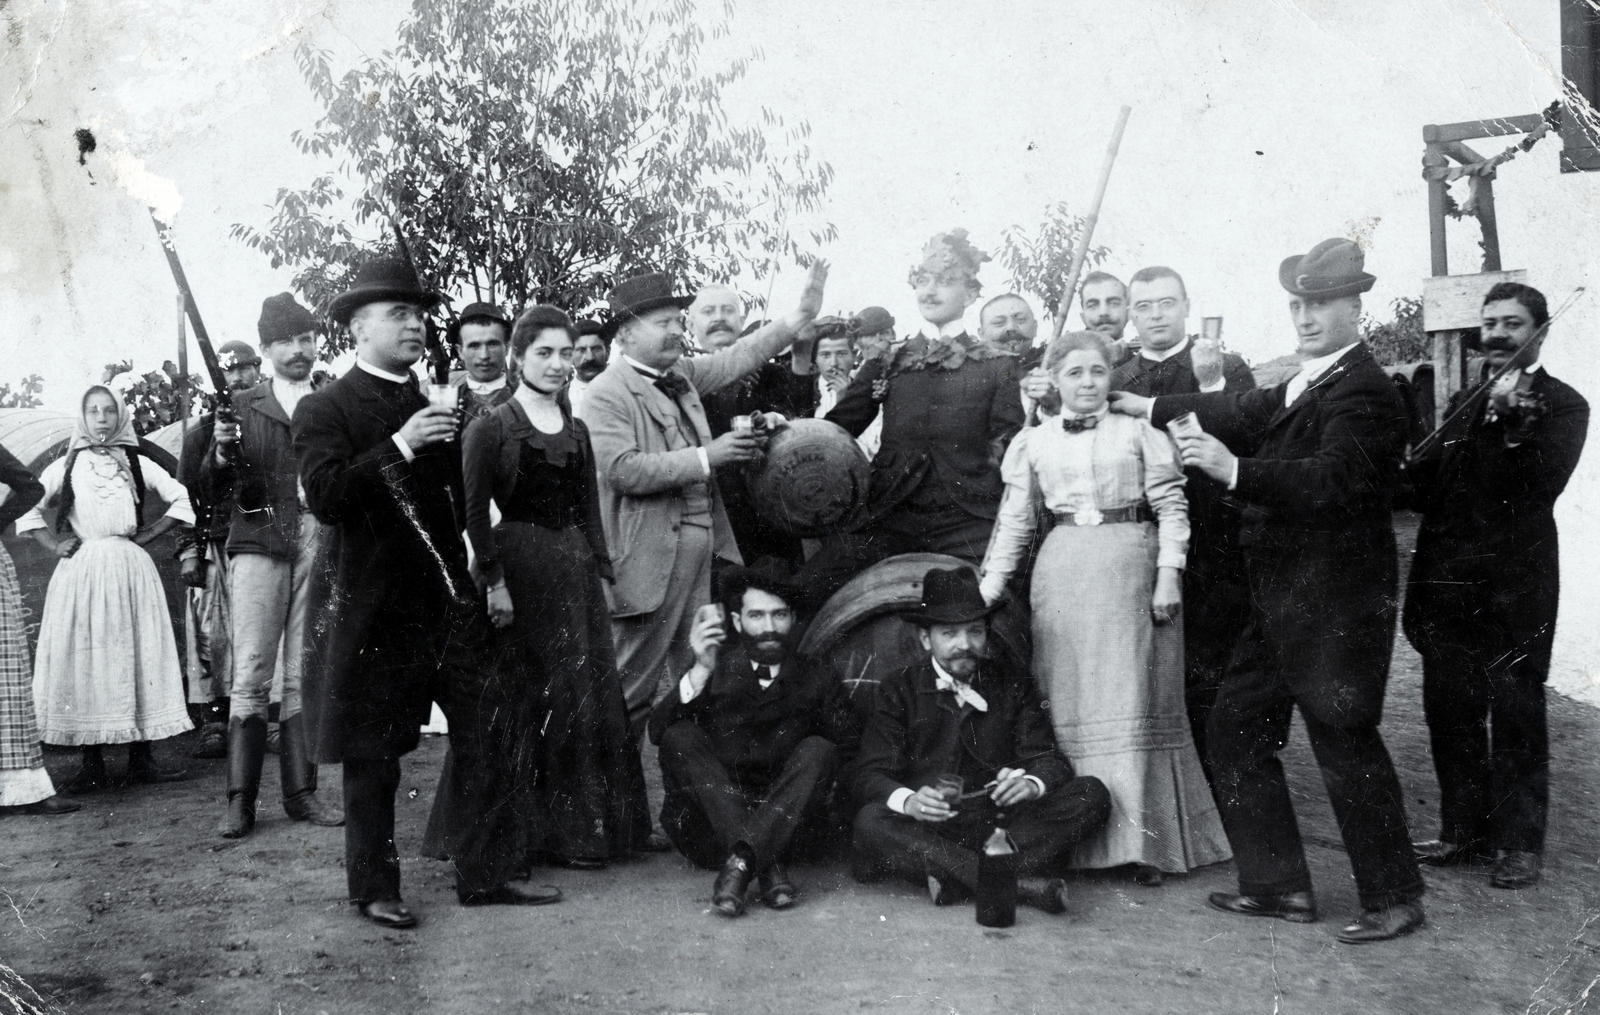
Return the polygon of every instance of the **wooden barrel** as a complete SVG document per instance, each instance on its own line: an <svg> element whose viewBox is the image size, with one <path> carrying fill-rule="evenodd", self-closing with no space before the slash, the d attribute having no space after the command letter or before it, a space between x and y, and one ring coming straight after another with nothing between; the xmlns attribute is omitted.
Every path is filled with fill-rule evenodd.
<svg viewBox="0 0 1600 1015"><path fill-rule="evenodd" d="M841 426L822 419L795 419L770 439L763 465L747 473L747 484L756 512L769 523L792 536L817 537L830 534L852 519L866 501L871 466L857 442Z"/></svg>
<svg viewBox="0 0 1600 1015"><path fill-rule="evenodd" d="M800 644L800 653L828 662L846 683L859 721L864 724L874 706L876 687L886 675L926 658L915 627L899 615L921 603L923 578L930 568L975 567L957 558L941 554L915 553L888 558L860 573L828 600L813 619ZM991 617L990 652L1016 672L1027 673L1031 660L1031 630L1028 609L1014 601Z"/></svg>

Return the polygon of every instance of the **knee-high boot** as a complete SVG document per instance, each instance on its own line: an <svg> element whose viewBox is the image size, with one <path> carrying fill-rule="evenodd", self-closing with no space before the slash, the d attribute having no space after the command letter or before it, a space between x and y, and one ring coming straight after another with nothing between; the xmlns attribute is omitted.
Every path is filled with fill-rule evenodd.
<svg viewBox="0 0 1600 1015"><path fill-rule="evenodd" d="M252 831L256 816L256 804L266 746L266 721L260 716L232 717L229 724L228 743L228 813L216 829L225 838L242 838Z"/></svg>
<svg viewBox="0 0 1600 1015"><path fill-rule="evenodd" d="M328 806L317 798L317 767L311 755L302 715L297 714L279 722L280 746L279 756L283 804L286 812L294 821L307 821L315 825L331 827L344 825L343 811Z"/></svg>

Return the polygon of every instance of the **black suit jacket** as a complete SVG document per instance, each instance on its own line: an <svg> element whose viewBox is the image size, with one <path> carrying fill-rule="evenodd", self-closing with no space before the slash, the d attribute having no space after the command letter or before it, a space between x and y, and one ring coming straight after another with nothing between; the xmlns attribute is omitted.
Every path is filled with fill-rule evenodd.
<svg viewBox="0 0 1600 1015"><path fill-rule="evenodd" d="M763 691L758 680L770 671L756 672L742 646L736 644L721 653L707 685L693 701L682 704L676 683L651 712L648 729L651 742L658 744L669 727L686 721L702 728L712 741L718 759L739 782L764 782L775 776L801 742L809 736L822 736L845 748L852 746L846 706L839 693L839 683L825 666L808 658L791 655L781 664L776 682Z"/></svg>
<svg viewBox="0 0 1600 1015"><path fill-rule="evenodd" d="M1530 653L1547 672L1560 591L1558 537L1552 509L1577 464L1585 442L1589 416L1588 403L1570 386L1542 370L1531 375L1528 392L1545 397L1549 411L1516 446L1508 446L1508 420L1487 421L1481 408L1456 420L1438 442L1407 470L1412 483L1411 504L1424 515L1408 581L1404 625L1409 641L1424 653L1463 648ZM1452 410L1466 397L1462 392L1452 401Z"/></svg>
<svg viewBox="0 0 1600 1015"><path fill-rule="evenodd" d="M383 380L357 368L301 401L291 429L308 506L326 526L313 579L312 663L305 673L305 707L322 762L336 762L346 757L395 757L414 748L436 697L441 664L448 651L480 649L487 631L460 535L464 518L459 442L429 445L408 463L392 437L428 401L415 386Z"/></svg>
<svg viewBox="0 0 1600 1015"><path fill-rule="evenodd" d="M1007 672L994 663L984 663L972 685L989 707L985 713L956 703L953 694L938 690L931 660L895 672L880 684L876 709L863 732L853 783L856 806L885 802L895 790L933 785L940 774L961 774L969 792L991 780L1001 767L1019 767L1042 780L1047 791L1061 787L1073 777L1071 763L1058 751L1052 726L1035 682L1025 671Z"/></svg>
<svg viewBox="0 0 1600 1015"><path fill-rule="evenodd" d="M1159 428L1185 411L1195 410L1204 429L1223 440L1240 458L1235 498L1245 504L1241 536L1250 578L1254 619L1261 637L1277 656L1271 663L1303 706L1322 721L1337 725L1372 725L1380 720L1397 610L1397 567L1391 508L1409 423L1406 406L1386 374L1363 344L1356 346L1288 406L1284 404L1286 383L1237 394L1230 392L1160 397L1155 402L1151 423Z"/></svg>
<svg viewBox="0 0 1600 1015"><path fill-rule="evenodd" d="M881 518L917 491L925 480L938 484L951 501L969 514L992 520L996 515L1003 487L998 467L1006 446L1025 420L1019 390L1018 358L1007 353L984 359L968 359L958 368L891 369L888 393L882 404L883 422L880 447L874 459L869 499L872 518ZM876 419L881 404L872 397L873 384L886 373L882 359L865 363L826 417L857 437ZM910 340L894 355L896 365L926 349L926 340L920 336ZM963 336L963 341L977 348L977 343Z"/></svg>

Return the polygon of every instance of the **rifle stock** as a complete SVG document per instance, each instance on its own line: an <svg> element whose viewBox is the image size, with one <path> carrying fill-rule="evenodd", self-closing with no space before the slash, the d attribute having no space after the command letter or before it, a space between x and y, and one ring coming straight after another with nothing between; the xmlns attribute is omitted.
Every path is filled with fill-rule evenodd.
<svg viewBox="0 0 1600 1015"><path fill-rule="evenodd" d="M431 361L431 372L435 384L449 384L449 353L440 338L438 326L431 310L424 314L425 342ZM420 283L421 278L409 244L398 222L392 214L386 213L394 233L397 246L407 266Z"/></svg>

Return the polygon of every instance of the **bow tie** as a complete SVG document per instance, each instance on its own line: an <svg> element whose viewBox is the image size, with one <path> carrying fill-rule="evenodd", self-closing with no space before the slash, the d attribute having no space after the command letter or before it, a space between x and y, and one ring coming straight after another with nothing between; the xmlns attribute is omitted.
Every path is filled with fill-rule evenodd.
<svg viewBox="0 0 1600 1015"><path fill-rule="evenodd" d="M1066 433L1078 433L1095 428L1099 421L1098 417L1092 415L1077 417L1062 417L1062 427Z"/></svg>
<svg viewBox="0 0 1600 1015"><path fill-rule="evenodd" d="M955 697L958 704L970 705L976 711L987 712L987 703L985 699L968 685L941 674L936 674L936 686L938 690L951 692Z"/></svg>
<svg viewBox="0 0 1600 1015"><path fill-rule="evenodd" d="M654 385L675 402L690 391L690 384L684 377L678 374L667 372L660 375L654 379Z"/></svg>

